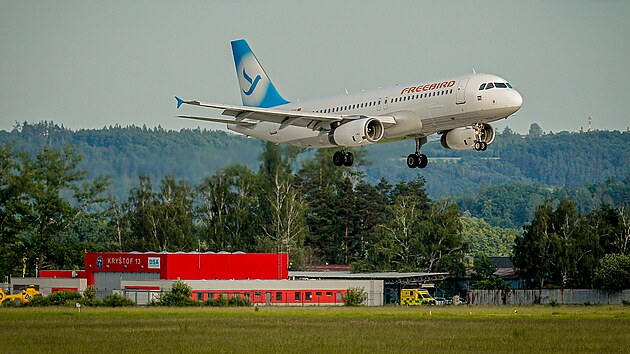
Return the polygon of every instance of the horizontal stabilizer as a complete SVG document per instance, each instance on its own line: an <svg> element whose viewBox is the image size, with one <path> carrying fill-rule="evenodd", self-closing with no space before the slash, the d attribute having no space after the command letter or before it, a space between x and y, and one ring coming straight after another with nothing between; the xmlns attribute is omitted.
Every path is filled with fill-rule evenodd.
<svg viewBox="0 0 630 354"><path fill-rule="evenodd" d="M180 118L199 120L211 122L221 123L228 124L233 124L243 126L252 126L256 124L257 123L246 121L237 121L230 119L219 118L209 117L193 116L181 115L176 116Z"/></svg>

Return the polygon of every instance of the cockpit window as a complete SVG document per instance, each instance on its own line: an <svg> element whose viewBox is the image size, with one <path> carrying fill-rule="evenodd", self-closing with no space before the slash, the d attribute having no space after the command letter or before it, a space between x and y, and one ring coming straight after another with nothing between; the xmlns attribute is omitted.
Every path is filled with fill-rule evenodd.
<svg viewBox="0 0 630 354"><path fill-rule="evenodd" d="M482 89L483 91L486 85L486 83L483 83L479 88L480 92Z"/></svg>
<svg viewBox="0 0 630 354"><path fill-rule="evenodd" d="M507 88L507 85L504 83L495 83L495 87L498 88Z"/></svg>
<svg viewBox="0 0 630 354"><path fill-rule="evenodd" d="M485 90L486 88L486 90L494 88L494 84L492 83L488 83L486 86Z"/></svg>
<svg viewBox="0 0 630 354"><path fill-rule="evenodd" d="M506 84L511 90L513 88L510 83L506 83Z"/></svg>

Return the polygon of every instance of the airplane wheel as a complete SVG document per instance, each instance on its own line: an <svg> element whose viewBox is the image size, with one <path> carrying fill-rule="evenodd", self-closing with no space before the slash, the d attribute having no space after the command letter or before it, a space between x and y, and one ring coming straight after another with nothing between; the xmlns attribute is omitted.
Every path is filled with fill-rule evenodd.
<svg viewBox="0 0 630 354"><path fill-rule="evenodd" d="M344 165L348 167L352 166L354 161L354 157L353 153L349 152L346 152L344 155Z"/></svg>
<svg viewBox="0 0 630 354"><path fill-rule="evenodd" d="M474 145L474 149L477 151L481 151L482 147L482 146L481 142L475 142Z"/></svg>
<svg viewBox="0 0 630 354"><path fill-rule="evenodd" d="M481 151L486 151L488 146L489 145L485 142L481 142Z"/></svg>
<svg viewBox="0 0 630 354"><path fill-rule="evenodd" d="M333 158L333 162L335 166L341 166L344 164L345 160L345 155L343 152L339 151L338 151L334 153Z"/></svg>
<svg viewBox="0 0 630 354"><path fill-rule="evenodd" d="M420 153L419 158L418 168L425 168L428 164L428 159L426 155Z"/></svg>
<svg viewBox="0 0 630 354"><path fill-rule="evenodd" d="M409 154L407 158L407 166L410 168L415 168L419 166L420 160L419 156L416 154Z"/></svg>

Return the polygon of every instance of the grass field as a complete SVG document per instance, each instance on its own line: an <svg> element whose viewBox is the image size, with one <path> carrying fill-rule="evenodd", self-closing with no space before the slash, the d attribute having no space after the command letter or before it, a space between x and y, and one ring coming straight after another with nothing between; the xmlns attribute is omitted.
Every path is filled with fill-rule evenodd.
<svg viewBox="0 0 630 354"><path fill-rule="evenodd" d="M419 353L480 351L487 352L630 352L630 307L619 306L499 307L483 307L452 306L407 308L397 307L359 308L325 307L291 308L280 307L242 308L141 308L121 309L83 308L80 314L73 308L0 308L0 353L24 353L65 352L69 353L172 352L186 353L193 352L290 352L294 353L331 352L396 352Z"/></svg>

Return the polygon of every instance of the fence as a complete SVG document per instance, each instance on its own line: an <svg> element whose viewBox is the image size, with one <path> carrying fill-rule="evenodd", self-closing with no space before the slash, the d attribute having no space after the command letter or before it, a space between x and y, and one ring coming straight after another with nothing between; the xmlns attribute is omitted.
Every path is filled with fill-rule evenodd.
<svg viewBox="0 0 630 354"><path fill-rule="evenodd" d="M630 289L616 292L609 292L600 290L582 289L543 289L541 290L472 290L468 292L468 304L473 305L520 305L543 304L599 304L616 305L621 304L625 301L630 301Z"/></svg>

